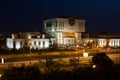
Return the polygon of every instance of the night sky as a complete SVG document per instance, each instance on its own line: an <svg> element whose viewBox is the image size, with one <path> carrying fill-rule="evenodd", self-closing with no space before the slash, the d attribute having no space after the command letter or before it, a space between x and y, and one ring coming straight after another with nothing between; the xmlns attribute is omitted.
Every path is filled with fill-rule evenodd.
<svg viewBox="0 0 120 80"><path fill-rule="evenodd" d="M42 20L51 18L60 17L73 17L83 19L87 20L86 21L86 28L87 32L120 32L120 1L118 0L0 0L0 33L6 33L4 32L10 33L28 31L26 32L33 31L40 31L42 26Z"/></svg>

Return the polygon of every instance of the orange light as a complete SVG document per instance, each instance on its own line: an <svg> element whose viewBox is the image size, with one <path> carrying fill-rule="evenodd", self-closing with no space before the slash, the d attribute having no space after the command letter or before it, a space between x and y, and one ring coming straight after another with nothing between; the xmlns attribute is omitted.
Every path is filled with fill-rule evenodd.
<svg viewBox="0 0 120 80"><path fill-rule="evenodd" d="M93 65L92 68L96 68L96 65Z"/></svg>

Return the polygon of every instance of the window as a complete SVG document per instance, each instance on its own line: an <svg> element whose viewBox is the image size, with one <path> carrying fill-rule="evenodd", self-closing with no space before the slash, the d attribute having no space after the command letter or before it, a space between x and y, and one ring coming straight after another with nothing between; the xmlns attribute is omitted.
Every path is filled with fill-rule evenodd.
<svg viewBox="0 0 120 80"><path fill-rule="evenodd" d="M22 41L20 41L20 47L22 47Z"/></svg>
<svg viewBox="0 0 120 80"><path fill-rule="evenodd" d="M45 46L45 41L43 41L43 46Z"/></svg>
<svg viewBox="0 0 120 80"><path fill-rule="evenodd" d="M61 27L61 21L59 21L59 27Z"/></svg>
<svg viewBox="0 0 120 80"><path fill-rule="evenodd" d="M83 27L82 22L79 22L79 28L81 29Z"/></svg>
<svg viewBox="0 0 120 80"><path fill-rule="evenodd" d="M26 40L24 46L27 46L27 42Z"/></svg>
<svg viewBox="0 0 120 80"><path fill-rule="evenodd" d="M36 41L34 41L34 45L36 45Z"/></svg>
<svg viewBox="0 0 120 80"><path fill-rule="evenodd" d="M69 42L72 42L70 41L72 40L68 39Z"/></svg>
<svg viewBox="0 0 120 80"><path fill-rule="evenodd" d="M16 41L13 41L13 47L14 49L16 45Z"/></svg>
<svg viewBox="0 0 120 80"><path fill-rule="evenodd" d="M56 28L57 26L57 20L56 22Z"/></svg>
<svg viewBox="0 0 120 80"><path fill-rule="evenodd" d="M37 36L37 38L40 38L40 36Z"/></svg>
<svg viewBox="0 0 120 80"><path fill-rule="evenodd" d="M64 20L63 22L63 28L64 26Z"/></svg>
<svg viewBox="0 0 120 80"><path fill-rule="evenodd" d="M59 29L64 29L64 21L59 21Z"/></svg>
<svg viewBox="0 0 120 80"><path fill-rule="evenodd" d="M62 21L62 29L64 29L64 21Z"/></svg>
<svg viewBox="0 0 120 80"><path fill-rule="evenodd" d="M41 43L41 41L39 41L38 44L39 46Z"/></svg>
<svg viewBox="0 0 120 80"><path fill-rule="evenodd" d="M50 21L46 23L46 27L51 27L52 26L52 22Z"/></svg>

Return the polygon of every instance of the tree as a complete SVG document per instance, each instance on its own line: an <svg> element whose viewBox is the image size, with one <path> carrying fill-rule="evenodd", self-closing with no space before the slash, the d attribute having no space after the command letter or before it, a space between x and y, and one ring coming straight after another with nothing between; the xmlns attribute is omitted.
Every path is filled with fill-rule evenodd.
<svg viewBox="0 0 120 80"><path fill-rule="evenodd" d="M38 67L30 66L26 67L22 66L23 67L14 67L5 71L1 79L4 80L40 80L41 74L41 73Z"/></svg>
<svg viewBox="0 0 120 80"><path fill-rule="evenodd" d="M93 56L92 61L94 64L101 68L102 66L102 68L105 67L103 68L107 67L107 68L112 66L114 63L106 54L107 53L97 53L97 54Z"/></svg>

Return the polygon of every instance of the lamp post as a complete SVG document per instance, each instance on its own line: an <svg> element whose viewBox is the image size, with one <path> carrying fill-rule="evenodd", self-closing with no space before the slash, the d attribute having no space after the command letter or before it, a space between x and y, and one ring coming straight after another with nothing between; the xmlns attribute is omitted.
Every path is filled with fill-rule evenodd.
<svg viewBox="0 0 120 80"><path fill-rule="evenodd" d="M1 63L4 64L4 58L1 58Z"/></svg>
<svg viewBox="0 0 120 80"><path fill-rule="evenodd" d="M118 58L119 56L118 64L120 64L120 48L118 51Z"/></svg>
<svg viewBox="0 0 120 80"><path fill-rule="evenodd" d="M83 57L86 57L84 58L88 57L88 53L86 52L84 52L83 55Z"/></svg>
<svg viewBox="0 0 120 80"><path fill-rule="evenodd" d="M30 55L31 53L31 49L32 47L31 42L29 47L30 49Z"/></svg>
<svg viewBox="0 0 120 80"><path fill-rule="evenodd" d="M84 59L83 57L84 61L83 59L84 64L88 63L87 58L88 60L88 53L87 52L83 52L83 55ZM85 64L84 66L86 66Z"/></svg>

